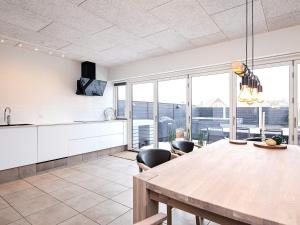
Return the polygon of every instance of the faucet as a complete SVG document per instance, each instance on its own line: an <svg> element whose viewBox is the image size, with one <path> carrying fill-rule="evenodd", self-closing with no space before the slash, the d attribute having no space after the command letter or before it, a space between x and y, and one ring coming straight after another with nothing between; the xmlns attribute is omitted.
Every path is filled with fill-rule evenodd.
<svg viewBox="0 0 300 225"><path fill-rule="evenodd" d="M6 107L4 111L4 123L5 121L7 125L10 125L11 123L11 111L12 111L10 107ZM7 116L7 112L8 110L9 114Z"/></svg>

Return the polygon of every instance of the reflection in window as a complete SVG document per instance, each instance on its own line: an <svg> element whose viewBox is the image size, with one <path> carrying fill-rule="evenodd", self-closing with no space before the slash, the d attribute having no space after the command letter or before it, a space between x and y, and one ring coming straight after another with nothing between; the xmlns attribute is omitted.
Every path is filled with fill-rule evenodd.
<svg viewBox="0 0 300 225"><path fill-rule="evenodd" d="M141 149L154 148L154 126L153 113L154 91L154 87L153 83L144 83L140 84L134 84L132 87L132 143L133 149L137 150Z"/></svg>
<svg viewBox="0 0 300 225"><path fill-rule="evenodd" d="M159 148L169 149L170 147L169 142L175 140L183 140L186 136L186 79L179 79L175 80L160 81L158 84L158 136Z"/></svg>
<svg viewBox="0 0 300 225"><path fill-rule="evenodd" d="M126 85L119 85L121 86L116 86L117 90L117 117L119 118L123 118L125 117L126 101Z"/></svg>
<svg viewBox="0 0 300 225"><path fill-rule="evenodd" d="M263 93L264 103L255 103L251 106L246 103L237 102L237 139L245 139L251 137L261 137L261 129L262 113L265 112L265 116L266 138L276 135L283 135L288 142L289 128L288 120L289 122L289 66L280 66L271 68L257 69L254 72L259 78L263 86ZM237 85L238 94L239 92L239 84L240 80L238 80Z"/></svg>
<svg viewBox="0 0 300 225"><path fill-rule="evenodd" d="M230 124L229 115L229 74L225 73L226 74L221 74L205 76L193 77L192 80L192 140L200 144L211 143L229 136L229 128Z"/></svg>

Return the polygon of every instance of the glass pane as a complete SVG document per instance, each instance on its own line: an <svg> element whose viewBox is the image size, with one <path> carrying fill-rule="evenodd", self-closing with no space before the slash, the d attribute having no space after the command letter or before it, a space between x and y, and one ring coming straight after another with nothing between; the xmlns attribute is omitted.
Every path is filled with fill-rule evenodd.
<svg viewBox="0 0 300 225"><path fill-rule="evenodd" d="M262 113L265 112L265 126L266 130L265 133L267 138L276 135L283 135L288 142L289 130L289 123L288 125L289 117L289 66L280 66L278 67L260 69L256 69L255 73L259 78L263 87L263 96L264 102L260 104L254 103L256 104L249 105L246 103L237 102L237 139L244 139L252 137L261 137L261 129ZM239 96L239 87L240 79L238 79L237 86L237 96Z"/></svg>
<svg viewBox="0 0 300 225"><path fill-rule="evenodd" d="M297 86L298 94L298 124L297 128L298 132L298 145L300 145L300 97L299 93L300 87L300 64L296 65L299 67L297 67L298 75L298 82Z"/></svg>
<svg viewBox="0 0 300 225"><path fill-rule="evenodd" d="M125 106L126 100L126 87L125 85L123 86L117 86L117 96L118 94L117 99L117 117L125 117L125 108L126 104Z"/></svg>
<svg viewBox="0 0 300 225"><path fill-rule="evenodd" d="M184 139L184 135L186 134L186 79L180 79L174 80L162 81L158 83L158 134L159 148L170 149L169 142L176 139Z"/></svg>
<svg viewBox="0 0 300 225"><path fill-rule="evenodd" d="M132 137L132 143L133 149L137 150L142 149L153 148L154 138L154 128L153 111L154 91L154 87L153 83L145 83L141 84L134 84L132 87L132 100L133 98L132 105L132 125L133 123L132 132L133 132Z"/></svg>
<svg viewBox="0 0 300 225"><path fill-rule="evenodd" d="M229 136L229 128L230 124L229 115L229 97L230 93L229 88L229 81L230 75L227 73L222 74L194 77L192 79L192 140L200 145L204 145L207 143L209 144Z"/></svg>

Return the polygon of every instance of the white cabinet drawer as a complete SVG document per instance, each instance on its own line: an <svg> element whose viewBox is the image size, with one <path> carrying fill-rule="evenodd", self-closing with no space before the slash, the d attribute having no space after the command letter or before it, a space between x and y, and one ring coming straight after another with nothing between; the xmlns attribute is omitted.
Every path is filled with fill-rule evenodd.
<svg viewBox="0 0 300 225"><path fill-rule="evenodd" d="M92 123L80 124L72 125L72 129L70 139L79 139L84 138L95 137L105 135L118 134L123 133L123 129L124 129L122 120L119 122L108 122L96 123Z"/></svg>
<svg viewBox="0 0 300 225"><path fill-rule="evenodd" d="M13 128L9 127L11 128L6 128L0 129L0 149L1 153L0 162L0 170L2 170L22 166L32 164L37 162L37 127L19 127Z"/></svg>
<svg viewBox="0 0 300 225"><path fill-rule="evenodd" d="M123 145L123 134L114 134L112 135L102 136L86 138L82 139L76 139L70 140L69 145L69 154L70 156L75 155L86 153L88 152L100 150L109 148Z"/></svg>

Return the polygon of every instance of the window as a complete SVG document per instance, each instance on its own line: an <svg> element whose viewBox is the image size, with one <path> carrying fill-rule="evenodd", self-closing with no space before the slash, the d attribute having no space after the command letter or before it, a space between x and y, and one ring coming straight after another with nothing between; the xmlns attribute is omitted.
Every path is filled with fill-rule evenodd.
<svg viewBox="0 0 300 225"><path fill-rule="evenodd" d="M245 139L251 137L256 137L261 135L262 117L264 111L265 115L265 131L266 137L271 137L274 135L283 135L287 143L289 135L289 65L285 66L281 66L253 70L254 72L259 78L263 86L263 94L264 102L260 104L246 105L248 104L237 101L237 122L236 133L237 139ZM237 98L239 94L239 87L240 79L238 79L237 86Z"/></svg>
<svg viewBox="0 0 300 225"><path fill-rule="evenodd" d="M159 148L170 149L170 142L174 140L182 140L186 135L186 83L186 79L178 79L174 80L158 81L158 136Z"/></svg>
<svg viewBox="0 0 300 225"><path fill-rule="evenodd" d="M115 85L114 83L116 90L116 114L117 118L125 118L126 108L126 83L116 83Z"/></svg>
<svg viewBox="0 0 300 225"><path fill-rule="evenodd" d="M137 150L150 148L154 148L154 114L153 110L154 106L154 83L141 83L132 85L132 145L133 149Z"/></svg>
<svg viewBox="0 0 300 225"><path fill-rule="evenodd" d="M227 72L223 74L211 75L205 76L193 77L192 80L192 140L197 143L201 145L208 143L209 144L229 136L230 128L229 110L230 80L230 76Z"/></svg>

